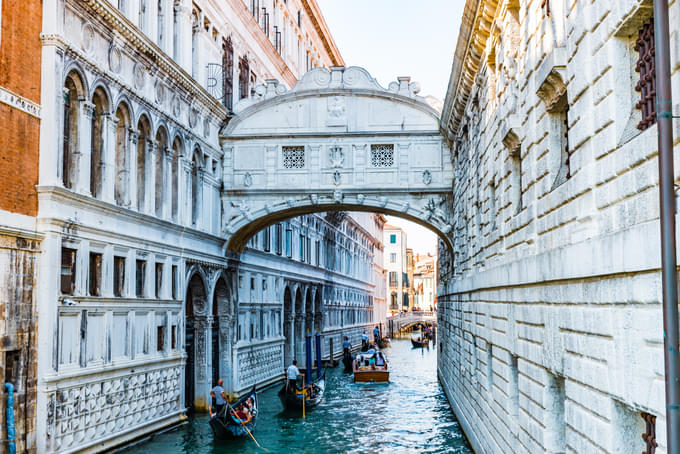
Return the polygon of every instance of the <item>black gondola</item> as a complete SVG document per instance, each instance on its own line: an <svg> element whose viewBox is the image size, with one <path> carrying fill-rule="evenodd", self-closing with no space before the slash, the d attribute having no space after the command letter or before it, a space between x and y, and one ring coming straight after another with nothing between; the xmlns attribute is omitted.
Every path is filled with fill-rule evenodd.
<svg viewBox="0 0 680 454"><path fill-rule="evenodd" d="M255 428L258 411L258 403L256 389L254 386L251 391L232 405L226 405L219 414L214 415L209 422L210 425L216 438L223 440L227 440L242 437ZM250 408L249 413L245 418L239 418L238 413L240 409L244 404ZM248 405L248 399L252 399L251 405ZM240 416L245 416L242 412Z"/></svg>
<svg viewBox="0 0 680 454"><path fill-rule="evenodd" d="M296 388L291 393L288 389L287 382L279 392L278 395L285 409L292 410L301 410L303 405L303 397L302 390ZM306 395L304 404L307 410L316 407L323 399L325 388L325 368L320 377L312 381L312 387L313 391L312 395Z"/></svg>
<svg viewBox="0 0 680 454"><path fill-rule="evenodd" d="M344 371L347 372L352 372L352 366L354 358L353 357L350 351L346 351L343 355L343 359Z"/></svg>
<svg viewBox="0 0 680 454"><path fill-rule="evenodd" d="M413 348L423 348L428 346L429 341L427 338L423 339L416 340L412 338L411 339L411 340Z"/></svg>

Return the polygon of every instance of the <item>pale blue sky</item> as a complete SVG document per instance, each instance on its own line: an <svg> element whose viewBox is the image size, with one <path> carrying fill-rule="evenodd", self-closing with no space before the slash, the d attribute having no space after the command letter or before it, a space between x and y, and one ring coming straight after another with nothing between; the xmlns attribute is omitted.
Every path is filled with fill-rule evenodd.
<svg viewBox="0 0 680 454"><path fill-rule="evenodd" d="M347 66L363 66L385 87L399 76L411 76L413 81L420 82L422 89L420 95L433 95L442 101L445 96L463 8L465 0L317 0L322 12Z"/></svg>
<svg viewBox="0 0 680 454"><path fill-rule="evenodd" d="M347 66L363 66L385 87L399 76L411 76L412 80L421 83L421 96L431 95L443 101L447 87L464 4L464 0L317 0L321 10ZM421 253L436 253L436 235L423 227L405 220L390 216L388 222L404 229L407 233L408 246Z"/></svg>

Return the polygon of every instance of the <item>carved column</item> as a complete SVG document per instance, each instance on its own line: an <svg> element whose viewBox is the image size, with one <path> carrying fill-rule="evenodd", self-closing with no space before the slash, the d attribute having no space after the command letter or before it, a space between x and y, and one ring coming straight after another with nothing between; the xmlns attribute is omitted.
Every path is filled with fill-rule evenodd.
<svg viewBox="0 0 680 454"><path fill-rule="evenodd" d="M195 405L197 408L206 409L210 403L209 394L210 388L210 375L209 370L210 362L210 350L209 343L210 335L211 317L203 315L196 315L194 319L195 353L196 382ZM196 303L195 307L200 306Z"/></svg>
<svg viewBox="0 0 680 454"><path fill-rule="evenodd" d="M203 210L203 206L205 186L205 170L199 167L197 174L197 199L191 203L196 203L196 221L195 228L203 230L205 227L205 222Z"/></svg>
<svg viewBox="0 0 680 454"><path fill-rule="evenodd" d="M137 147L139 138L139 134L134 129L129 127L127 136L128 150L126 161L126 166L128 173L128 175L125 193L124 206L134 209L137 209L137 199L136 195L138 190L137 185Z"/></svg>
<svg viewBox="0 0 680 454"><path fill-rule="evenodd" d="M162 218L167 220L171 218L172 214L172 187L173 183L172 174L172 150L166 147L163 151L163 159L164 173L165 177L163 183L162 212Z"/></svg>
<svg viewBox="0 0 680 454"><path fill-rule="evenodd" d="M147 156L145 168L146 173L145 178L145 197L146 201L145 206L145 212L150 215L155 215L155 191L156 165L156 154L159 152L157 143L151 139L147 139L145 149L147 153L146 158Z"/></svg>
<svg viewBox="0 0 680 454"><path fill-rule="evenodd" d="M187 0L176 0L174 8L177 22L176 33L174 37L175 43L177 50L176 60L187 73L191 74L192 70L192 35L191 12L191 1Z"/></svg>
<svg viewBox="0 0 680 454"><path fill-rule="evenodd" d="M76 184L75 188L77 192L87 195L91 195L90 188L90 163L92 147L92 122L95 106L90 102L83 100L80 104L78 124L78 149L75 154L76 160Z"/></svg>

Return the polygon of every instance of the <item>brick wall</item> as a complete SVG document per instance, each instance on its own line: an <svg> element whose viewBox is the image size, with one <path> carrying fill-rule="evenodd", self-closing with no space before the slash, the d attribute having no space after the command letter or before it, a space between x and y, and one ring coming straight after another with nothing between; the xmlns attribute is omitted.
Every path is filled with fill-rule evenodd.
<svg viewBox="0 0 680 454"><path fill-rule="evenodd" d="M0 195L0 209L31 216L35 216L37 212L37 195L35 189L38 179L39 133L39 123L38 119L8 105L0 103ZM36 0L3 0L0 45L0 86L35 103L40 103L40 80L41 76L40 63L41 47L40 36L42 3Z"/></svg>

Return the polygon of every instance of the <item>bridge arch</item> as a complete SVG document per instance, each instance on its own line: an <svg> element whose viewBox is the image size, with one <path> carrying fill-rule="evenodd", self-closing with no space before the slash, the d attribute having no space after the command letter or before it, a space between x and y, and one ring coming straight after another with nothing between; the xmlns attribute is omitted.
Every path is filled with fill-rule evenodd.
<svg viewBox="0 0 680 454"><path fill-rule="evenodd" d="M226 239L225 250L240 253L250 237L265 227L295 216L326 211L367 211L399 216L422 225L433 231L452 249L451 211L452 207L450 183L453 179L450 149L440 134L438 112L418 95L419 87L405 76L384 89L364 69L356 67L333 67L329 69L317 68L304 75L293 89L288 91L274 79L257 88L255 97L243 100L235 106L236 117L221 131L221 141L224 152L224 188L222 195L222 233Z"/></svg>

